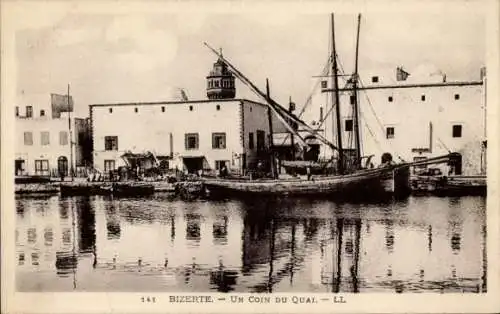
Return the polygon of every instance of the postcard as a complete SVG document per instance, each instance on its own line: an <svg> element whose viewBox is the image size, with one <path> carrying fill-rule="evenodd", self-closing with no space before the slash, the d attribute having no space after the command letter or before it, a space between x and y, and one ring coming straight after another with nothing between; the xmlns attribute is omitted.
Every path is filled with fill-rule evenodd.
<svg viewBox="0 0 500 314"><path fill-rule="evenodd" d="M499 2L493 1L348 3L340 1L276 1L268 2L228 1L60 2L2 1L2 305L4 313L269 313L296 313L495 312L500 311L498 253L498 144Z"/></svg>

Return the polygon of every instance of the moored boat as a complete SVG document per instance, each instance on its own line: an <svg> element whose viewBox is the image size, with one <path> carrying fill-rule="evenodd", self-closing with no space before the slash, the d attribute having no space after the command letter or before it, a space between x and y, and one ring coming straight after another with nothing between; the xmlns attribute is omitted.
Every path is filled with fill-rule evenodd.
<svg viewBox="0 0 500 314"><path fill-rule="evenodd" d="M409 184L409 167L403 166L401 167L390 167L361 170L350 174L331 176L314 176L309 179L305 178L279 179L259 179L255 180L235 178L207 178L203 179L203 184L207 188L210 195L248 194L273 195L286 195L290 196L319 195L341 197L357 197L362 198L366 197L391 195L398 196L403 196L408 195L410 191Z"/></svg>
<svg viewBox="0 0 500 314"><path fill-rule="evenodd" d="M269 108L280 120L302 147L303 160L282 161L281 166L286 169L292 169L292 175L298 173L307 173L306 178L279 179L276 175L277 171L273 156L270 161L272 177L254 180L250 178L217 178L213 179L205 178L203 182L210 195L220 194L299 195L334 195L338 197L350 197L361 198L365 196L396 195L409 195L409 165L405 163L399 165L393 162L391 154L387 153L382 154L381 166L376 168L370 162L371 156L361 156L362 147L359 132L359 121L357 103L358 65L358 45L356 45L355 70L349 81L352 86L353 93L352 97L354 142L354 148L355 156L349 157L342 145L342 133L340 119L340 100L339 93L337 57L335 46L334 18L332 13L331 19L332 33L332 46L330 59L333 82L332 104L331 108L335 108L336 144L333 143L299 118L273 100L269 94L269 86L267 85L267 94L261 91L220 53L206 44L228 67L240 80L265 101ZM311 147L298 131L298 125L312 137L332 150L331 160L320 163L316 160L307 160L306 153ZM357 43L359 41L359 28L361 16L359 14L358 21ZM364 158L368 158L366 164L362 165ZM269 129L273 128L270 122Z"/></svg>
<svg viewBox="0 0 500 314"><path fill-rule="evenodd" d="M110 191L112 195L117 196L125 196L130 197L141 196L145 196L154 194L155 190L153 185L145 183L113 183L110 187Z"/></svg>

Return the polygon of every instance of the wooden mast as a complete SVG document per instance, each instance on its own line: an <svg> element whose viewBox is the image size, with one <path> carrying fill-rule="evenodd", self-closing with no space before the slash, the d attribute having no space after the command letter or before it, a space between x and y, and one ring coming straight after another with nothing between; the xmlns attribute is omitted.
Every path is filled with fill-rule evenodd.
<svg viewBox="0 0 500 314"><path fill-rule="evenodd" d="M355 144L356 159L355 162L355 169L359 169L361 165L361 147L359 126L358 101L358 93L357 89L358 81L358 70L359 48L359 38L360 30L361 14L358 14L357 35L356 39L355 62L355 66L353 78L353 96L354 100L353 104L354 120Z"/></svg>
<svg viewBox="0 0 500 314"><path fill-rule="evenodd" d="M273 133L272 114L271 109L268 105L267 112L268 121L269 129L269 141L270 159L271 173L273 178L276 178L276 170L274 158L274 148L273 137ZM269 102L270 96L270 92L269 81L266 77L266 93L267 99Z"/></svg>
<svg viewBox="0 0 500 314"><path fill-rule="evenodd" d="M70 150L70 165L69 169L71 180L72 181L74 181L74 177L73 158L73 146L74 142L73 141L72 128L71 123L72 125L71 118L71 111L72 111L70 99L70 84L68 84L67 87L67 96L68 116L68 122Z"/></svg>
<svg viewBox="0 0 500 314"><path fill-rule="evenodd" d="M338 163L337 168L339 174L344 174L344 160L342 144L342 133L341 129L340 108L339 94L338 85L338 78L337 71L338 73L337 63L335 43L334 16L333 12L331 15L332 45L332 56L333 60L332 64L333 86L335 92L332 96L332 106L335 105L336 113L337 137Z"/></svg>

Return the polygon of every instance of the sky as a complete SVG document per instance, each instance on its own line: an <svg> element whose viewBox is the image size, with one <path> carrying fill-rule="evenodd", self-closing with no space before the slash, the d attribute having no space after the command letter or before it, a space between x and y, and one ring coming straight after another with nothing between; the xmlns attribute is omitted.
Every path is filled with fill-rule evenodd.
<svg viewBox="0 0 500 314"><path fill-rule="evenodd" d="M88 104L171 100L177 96L176 88L184 88L191 100L206 99L206 76L217 58L202 43L207 42L217 49L221 48L225 57L264 91L265 81L269 77L272 97L282 104L287 103L290 96L299 107L305 102L311 91L313 77L320 74L327 60L331 41L329 12L300 13L275 10L249 13L157 12L100 13L56 11L49 16L41 17L34 23L26 22L16 33L17 102L22 106L28 104L49 106L49 93L65 93L69 83L77 116L87 116ZM374 69L394 69L401 65L415 77L439 70L447 74L447 81L479 80L480 67L485 66L486 38L484 15L479 13L464 11L453 13L443 12L412 12L363 13L361 22L359 67L361 75ZM357 14L335 14L336 45L342 67L349 73L353 71ZM257 99L245 86L237 84L237 97Z"/></svg>

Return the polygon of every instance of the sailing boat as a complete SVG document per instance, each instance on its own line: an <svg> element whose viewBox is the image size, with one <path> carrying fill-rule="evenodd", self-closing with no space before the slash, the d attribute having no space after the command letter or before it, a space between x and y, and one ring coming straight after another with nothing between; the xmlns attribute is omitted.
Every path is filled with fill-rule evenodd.
<svg viewBox="0 0 500 314"><path fill-rule="evenodd" d="M306 195L319 195L356 196L356 198L364 196L378 196L387 194L394 195L408 195L410 191L409 182L409 164L396 164L392 162L392 156L386 152L383 156L383 164L377 168L361 167L361 152L359 132L359 124L357 104L358 57L360 14L358 18L358 24L355 71L351 79L353 87L354 107L354 122L356 158L349 165L346 161L342 147L342 137L340 121L338 74L335 45L334 18L332 13L331 17L332 35L332 45L331 54L334 89L333 99L336 109L336 145L328 141L325 137L273 100L269 95L262 92L244 75L217 51L205 43L208 48L222 60L235 75L254 92L264 100L270 109L305 149L309 148L305 140L297 130L297 124L321 142L337 152L336 174L302 178L280 179L259 179L255 180L238 178L203 178L204 185L210 194L219 194L226 195L231 194ZM308 174L311 170L309 165Z"/></svg>

